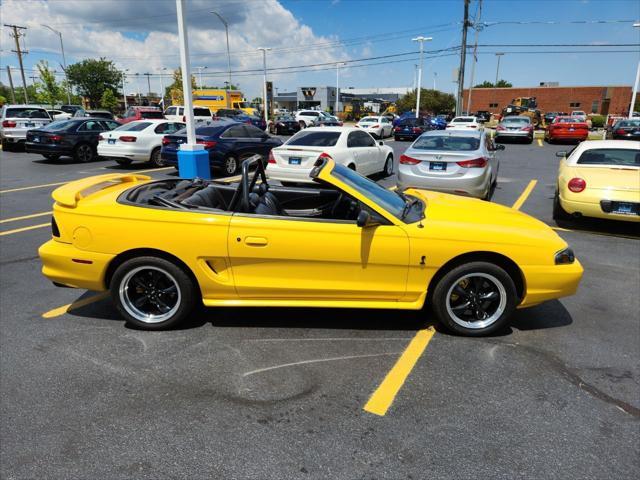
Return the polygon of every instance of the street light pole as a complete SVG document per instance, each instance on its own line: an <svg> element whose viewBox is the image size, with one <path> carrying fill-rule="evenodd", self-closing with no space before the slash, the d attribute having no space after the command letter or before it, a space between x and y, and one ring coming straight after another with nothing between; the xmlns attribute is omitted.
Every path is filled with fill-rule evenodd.
<svg viewBox="0 0 640 480"><path fill-rule="evenodd" d="M499 53L495 53L497 60L496 77L495 79L494 88L498 88L497 87L499 76L500 58L505 54L502 52L497 52Z"/></svg>
<svg viewBox="0 0 640 480"><path fill-rule="evenodd" d="M640 61L639 59L636 74L631 101L629 112L629 119L633 118L633 115L636 98L637 96L638 84L640 80ZM634 23L632 26L636 28L640 27L640 23Z"/></svg>
<svg viewBox="0 0 640 480"><path fill-rule="evenodd" d="M418 72L417 96L416 101L416 118L419 118L420 105L421 87L422 75L423 67L423 63L424 41L431 41L433 37L418 36L420 37L413 38L412 41L416 41L420 43L420 64Z"/></svg>
<svg viewBox="0 0 640 480"><path fill-rule="evenodd" d="M165 89L163 79L163 72L167 70L167 67L163 67L161 70L160 74L161 94L161 100L163 110L165 107L165 98L164 100L165 94Z"/></svg>
<svg viewBox="0 0 640 480"><path fill-rule="evenodd" d="M267 99L267 77L266 56L266 52L271 50L271 48L261 47L257 50L262 51L263 55L263 107L264 111L263 114L265 122L268 122Z"/></svg>
<svg viewBox="0 0 640 480"><path fill-rule="evenodd" d="M42 26L50 30L59 36L61 51L63 62L63 67L65 75L65 79L67 80L66 89L68 104L71 104L70 90L70 86L68 81L67 72L67 67L66 60L63 43L62 34L61 32L54 29L48 25L42 24Z"/></svg>
<svg viewBox="0 0 640 480"><path fill-rule="evenodd" d="M199 66L195 68L198 70L199 82L199 89L202 90L203 88L202 75L202 71L203 69L207 69L207 66Z"/></svg>
<svg viewBox="0 0 640 480"><path fill-rule="evenodd" d="M228 23L219 13L215 11L211 11L211 13L217 16L223 24L225 28L226 38L227 57L228 69L228 74L227 97L227 107L231 107L230 106L229 90L231 89L231 59L230 55L229 42Z"/></svg>
<svg viewBox="0 0 640 480"><path fill-rule="evenodd" d="M335 109L334 114L337 115L339 108L340 89L339 86L339 69L341 65L345 65L347 63L343 62L340 62L336 63L336 94Z"/></svg>
<svg viewBox="0 0 640 480"><path fill-rule="evenodd" d="M435 92L436 88L436 84L437 72L433 72L433 77L434 75L433 82L433 89Z"/></svg>
<svg viewBox="0 0 640 480"><path fill-rule="evenodd" d="M129 70L130 69L125 69L122 73L122 83L123 93L124 107L125 111L126 111L128 107L127 103L126 86L126 74Z"/></svg>

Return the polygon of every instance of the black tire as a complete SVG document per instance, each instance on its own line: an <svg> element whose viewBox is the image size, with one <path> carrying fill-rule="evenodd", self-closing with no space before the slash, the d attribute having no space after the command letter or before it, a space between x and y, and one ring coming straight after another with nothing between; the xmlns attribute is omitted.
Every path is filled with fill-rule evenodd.
<svg viewBox="0 0 640 480"><path fill-rule="evenodd" d="M400 137L396 136L394 136L394 140L396 141L400 141Z"/></svg>
<svg viewBox="0 0 640 480"><path fill-rule="evenodd" d="M240 168L240 163L235 156L229 155L225 160L223 168L224 174L227 176L231 176L236 175Z"/></svg>
<svg viewBox="0 0 640 480"><path fill-rule="evenodd" d="M132 160L131 159L123 158L116 158L114 159L117 164L121 166L127 166L131 164L132 162Z"/></svg>
<svg viewBox="0 0 640 480"><path fill-rule="evenodd" d="M112 300L116 308L129 324L141 329L150 330L162 330L174 327L184 320L194 309L198 303L198 290L194 282L184 270L168 260L151 256L143 256L126 261L116 269L110 284L110 292Z"/></svg>
<svg viewBox="0 0 640 480"><path fill-rule="evenodd" d="M76 162L87 163L93 161L96 157L96 153L93 147L87 143L83 143L78 145L74 148L73 157Z"/></svg>
<svg viewBox="0 0 640 480"><path fill-rule="evenodd" d="M51 161L57 161L60 157L60 155L54 154L43 154L43 157Z"/></svg>
<svg viewBox="0 0 640 480"><path fill-rule="evenodd" d="M386 159L383 169L382 173L385 178L389 177L393 175L393 155L389 154Z"/></svg>
<svg viewBox="0 0 640 480"><path fill-rule="evenodd" d="M353 164L349 164L348 167L350 169L354 171L356 171L356 165L352 163Z"/></svg>
<svg viewBox="0 0 640 480"><path fill-rule="evenodd" d="M2 150L6 152L14 151L14 144L10 142L3 140L2 143Z"/></svg>
<svg viewBox="0 0 640 480"><path fill-rule="evenodd" d="M155 147L150 156L150 163L155 167L161 167L165 166L164 160L162 159L161 154L161 148L159 147Z"/></svg>
<svg viewBox="0 0 640 480"><path fill-rule="evenodd" d="M442 325L455 334L474 337L488 335L501 329L505 326L516 307L518 302L517 291L513 280L505 270L492 263L478 261L464 264L454 268L445 274L438 282L434 289L431 299L433 311ZM483 319L483 315L489 316Z"/></svg>
<svg viewBox="0 0 640 480"><path fill-rule="evenodd" d="M552 218L556 221L567 221L571 219L571 215L563 209L560 203L559 196L559 192L557 188L554 194L553 205Z"/></svg>
<svg viewBox="0 0 640 480"><path fill-rule="evenodd" d="M530 137L532 138L528 138L527 141L528 144L532 144L534 140L534 137Z"/></svg>

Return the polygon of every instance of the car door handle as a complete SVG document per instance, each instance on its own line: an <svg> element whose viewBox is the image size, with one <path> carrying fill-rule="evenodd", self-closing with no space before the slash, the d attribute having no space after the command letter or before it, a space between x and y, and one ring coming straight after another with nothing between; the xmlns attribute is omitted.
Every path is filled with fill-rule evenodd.
<svg viewBox="0 0 640 480"><path fill-rule="evenodd" d="M259 237L249 236L250 237L245 237L245 244L249 246L259 247L260 246L265 246L269 243L268 242L267 238L263 237Z"/></svg>

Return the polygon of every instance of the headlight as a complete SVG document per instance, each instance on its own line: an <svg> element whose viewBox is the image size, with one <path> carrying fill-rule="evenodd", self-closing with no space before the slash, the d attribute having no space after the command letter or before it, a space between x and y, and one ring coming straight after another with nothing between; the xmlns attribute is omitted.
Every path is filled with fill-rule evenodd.
<svg viewBox="0 0 640 480"><path fill-rule="evenodd" d="M566 248L556 253L555 258L555 265L568 264L572 264L575 260L575 256L573 250L570 248Z"/></svg>

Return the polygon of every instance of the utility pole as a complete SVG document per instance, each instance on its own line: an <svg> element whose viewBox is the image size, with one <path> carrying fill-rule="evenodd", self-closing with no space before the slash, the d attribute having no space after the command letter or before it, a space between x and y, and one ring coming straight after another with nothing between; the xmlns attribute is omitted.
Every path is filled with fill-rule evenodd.
<svg viewBox="0 0 640 480"><path fill-rule="evenodd" d="M122 79L123 99L125 113L128 108L126 90L126 79L127 73L130 69L126 69L121 72L122 74Z"/></svg>
<svg viewBox="0 0 640 480"><path fill-rule="evenodd" d="M229 91L231 88L231 61L229 45L228 23L217 11L211 11L212 14L216 15L223 24L225 28L226 38L227 57L228 71L227 97L227 108L230 108L231 104Z"/></svg>
<svg viewBox="0 0 640 480"><path fill-rule="evenodd" d="M14 87L12 79L11 68L8 64L6 67L7 71L10 88L12 101L13 104L16 104L15 94Z"/></svg>
<svg viewBox="0 0 640 480"><path fill-rule="evenodd" d="M271 50L271 48L261 47L257 50L262 51L263 55L263 104L264 110L263 114L265 123L268 123L268 118L267 95L267 75L266 56L266 52Z"/></svg>
<svg viewBox="0 0 640 480"><path fill-rule="evenodd" d="M420 106L421 86L422 78L423 64L424 42L427 41L431 41L432 37L419 36L411 40L416 41L420 43L420 64L418 72L417 94L416 97L416 118L419 118Z"/></svg>
<svg viewBox="0 0 640 480"><path fill-rule="evenodd" d="M478 8L478 12L474 20L473 26L475 30L475 38L473 54L473 60L471 73L471 77L469 85L467 103L467 112L471 113L471 96L473 88L475 72L475 69L477 61L477 50L479 33L482 27L480 23L481 16L482 10L482 0L479 0Z"/></svg>
<svg viewBox="0 0 640 480"><path fill-rule="evenodd" d="M13 29L13 33L11 36L15 39L16 49L11 51L16 53L18 57L22 80L25 98L25 103L28 104L29 102L27 90L27 85L24 72L24 68L23 64L22 55L28 53L28 51L22 51L20 45L19 39L24 34L19 31L21 30L25 30L28 28L15 25L3 24L7 27Z"/></svg>
<svg viewBox="0 0 640 480"><path fill-rule="evenodd" d="M437 72L433 72L433 77L434 75L433 82L433 89L435 92L436 88L436 84Z"/></svg>
<svg viewBox="0 0 640 480"><path fill-rule="evenodd" d="M42 24L42 26L50 30L59 36L60 43L63 62L63 69L65 74L65 78L67 82L66 86L67 94L68 104L71 104L71 99L70 86L68 81L67 72L67 67L63 44L62 33L58 31L47 25Z"/></svg>
<svg viewBox="0 0 640 480"><path fill-rule="evenodd" d="M165 89L163 79L163 72L167 70L167 67L163 67L161 70L160 75L161 94L161 98L162 108L165 109Z"/></svg>
<svg viewBox="0 0 640 480"><path fill-rule="evenodd" d="M637 98L638 84L640 81L640 60L638 63L636 74L635 81L633 86L632 95L629 111L629 119L632 119L633 117L634 110L636 98ZM633 26L635 28L640 28L640 22L638 23L634 23Z"/></svg>
<svg viewBox="0 0 640 480"><path fill-rule="evenodd" d="M148 91L147 96L149 99L151 91L150 84L150 77L151 73L144 73L145 76L147 76L148 86Z"/></svg>
<svg viewBox="0 0 640 480"><path fill-rule="evenodd" d="M457 98L456 109L456 115L460 115L463 107L463 98L464 76L466 58L467 40L467 29L469 25L469 6L470 0L464 0L464 13L462 33L460 67L458 73Z"/></svg>
<svg viewBox="0 0 640 480"><path fill-rule="evenodd" d="M334 113L337 116L339 109L340 88L339 87L339 69L341 65L345 65L347 63L343 62L339 62L337 63L336 64L336 97Z"/></svg>

